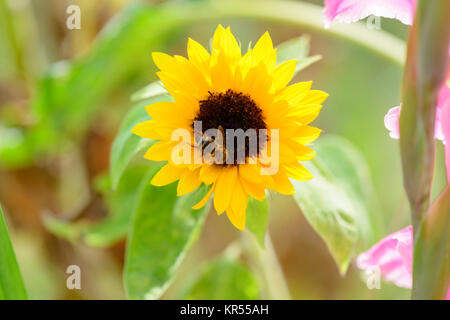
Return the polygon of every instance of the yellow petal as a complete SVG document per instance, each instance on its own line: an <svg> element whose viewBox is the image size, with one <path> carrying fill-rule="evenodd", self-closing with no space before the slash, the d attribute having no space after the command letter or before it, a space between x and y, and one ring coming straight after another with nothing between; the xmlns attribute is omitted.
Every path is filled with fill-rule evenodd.
<svg viewBox="0 0 450 320"><path fill-rule="evenodd" d="M253 50L251 49L249 49L242 57L239 62L239 67L237 71L239 71L236 75L240 77L242 79L238 79L240 80L244 79L248 71L252 67L253 55Z"/></svg>
<svg viewBox="0 0 450 320"><path fill-rule="evenodd" d="M163 101L159 101L145 107L146 110L148 115L153 119L163 119L169 116L170 116L170 111L172 111L175 107L175 103L173 102Z"/></svg>
<svg viewBox="0 0 450 320"><path fill-rule="evenodd" d="M171 158L171 153L172 149L175 144L174 142L170 141L160 141L151 146L146 152L144 156L144 158L154 161L166 161Z"/></svg>
<svg viewBox="0 0 450 320"><path fill-rule="evenodd" d="M163 186L171 183L179 179L186 169L176 166L169 164L167 164L159 170L156 174L151 181L151 184L157 186Z"/></svg>
<svg viewBox="0 0 450 320"><path fill-rule="evenodd" d="M175 123L159 121L153 120L149 120L151 121L146 121L138 124L130 131L139 136L156 140L171 140L172 135L175 130L180 129L184 129L191 133L192 129L188 122L182 123L181 122L177 124Z"/></svg>
<svg viewBox="0 0 450 320"><path fill-rule="evenodd" d="M181 196L189 193L195 190L201 183L201 182L199 178L199 173L200 169L195 169L197 170L185 170L178 183L177 190L177 196Z"/></svg>
<svg viewBox="0 0 450 320"><path fill-rule="evenodd" d="M225 32L225 30L222 25L219 24L215 31L213 38L212 44L212 48L217 50L220 51L222 47L223 39Z"/></svg>
<svg viewBox="0 0 450 320"><path fill-rule="evenodd" d="M302 100L304 98L305 98L309 91L311 87L312 83L312 81L307 81L305 82L300 82L290 85L285 88L277 95L276 100L287 100L291 105L295 105L299 104Z"/></svg>
<svg viewBox="0 0 450 320"><path fill-rule="evenodd" d="M289 139L290 140L284 140L282 144L280 144L280 157L288 160L287 162L294 162L294 158L298 161L307 161L312 159L315 157L316 153L314 150L304 145Z"/></svg>
<svg viewBox="0 0 450 320"><path fill-rule="evenodd" d="M229 168L223 168L219 176L215 185L214 201L214 205L216 210L219 215L222 214L229 205L232 196L233 190L237 180L237 167L233 166Z"/></svg>
<svg viewBox="0 0 450 320"><path fill-rule="evenodd" d="M313 178L312 174L300 163L296 162L291 163L282 165L288 176L296 180L303 181L309 180Z"/></svg>
<svg viewBox="0 0 450 320"><path fill-rule="evenodd" d="M255 45L253 49L253 55L254 63L256 64L258 63L265 58L268 54L272 53L273 49L273 45L272 40L268 32L266 31L261 37Z"/></svg>
<svg viewBox="0 0 450 320"><path fill-rule="evenodd" d="M248 197L241 184L239 181L236 182L234 190L230 205L227 209L226 212L229 219L236 228L240 230L245 230L246 212Z"/></svg>
<svg viewBox="0 0 450 320"><path fill-rule="evenodd" d="M238 43L235 38L232 34L230 28L225 29L220 25L219 25L214 35L213 40L213 46L212 51L211 62L213 65L216 61L217 55L224 55L225 57L226 64L232 67L237 64L241 57L241 51Z"/></svg>
<svg viewBox="0 0 450 320"><path fill-rule="evenodd" d="M250 182L246 180L242 179L241 182L247 194L251 196L251 197L260 201L264 200L265 196L265 190L264 185L259 185L255 183Z"/></svg>
<svg viewBox="0 0 450 320"><path fill-rule="evenodd" d="M241 50L239 45L237 41L231 32L230 26L226 28L223 38L223 48L224 52L226 52L228 57L230 60L230 62L236 62L240 59L241 55Z"/></svg>
<svg viewBox="0 0 450 320"><path fill-rule="evenodd" d="M291 117L297 121L299 121L301 124L306 125L313 121L319 114L321 109L322 109L322 105L318 104L311 104L309 105L302 105L297 108L296 109L289 112L288 116Z"/></svg>
<svg viewBox="0 0 450 320"><path fill-rule="evenodd" d="M220 52L217 57L217 63L211 67L211 79L212 85L216 91L224 91L230 89L236 90L237 88L235 78L233 72L233 64L229 63L225 53L224 52Z"/></svg>
<svg viewBox="0 0 450 320"><path fill-rule="evenodd" d="M317 139L322 131L322 130L319 129L314 127L308 126L300 126L296 132L294 137L293 138L294 141L304 145L312 142Z"/></svg>
<svg viewBox="0 0 450 320"><path fill-rule="evenodd" d="M271 100L272 93L269 92L272 84L271 82L271 78L268 73L265 63L259 63L259 64L251 68L247 73L240 89L240 91L244 92L250 95L255 102L261 106L266 106L267 102Z"/></svg>
<svg viewBox="0 0 450 320"><path fill-rule="evenodd" d="M154 137L156 132L155 131L154 127L155 121L151 120L147 120L149 121L144 121L139 123L135 125L131 131L132 133L145 138L152 138Z"/></svg>
<svg viewBox="0 0 450 320"><path fill-rule="evenodd" d="M278 66L276 68L273 74L273 79L272 90L278 90L285 87L288 84L292 78L295 72L296 64L296 60L291 60L284 62Z"/></svg>
<svg viewBox="0 0 450 320"><path fill-rule="evenodd" d="M162 71L172 71L174 67L174 59L170 55L160 52L153 52L152 55L154 62L158 68Z"/></svg>
<svg viewBox="0 0 450 320"><path fill-rule="evenodd" d="M310 90L303 100L301 100L301 103L304 104L322 104L326 99L329 95L329 94L319 90Z"/></svg>
<svg viewBox="0 0 450 320"><path fill-rule="evenodd" d="M203 165L200 171L200 180L203 181L206 185L210 185L210 184L215 182L217 179L222 170L219 165Z"/></svg>
<svg viewBox="0 0 450 320"><path fill-rule="evenodd" d="M288 162L293 162L298 154L298 153L295 149L290 146L289 141L283 140L284 141L280 142L279 155L280 159L286 159L291 160Z"/></svg>
<svg viewBox="0 0 450 320"><path fill-rule="evenodd" d="M210 63L210 55L203 46L194 40L190 38L188 40L188 46L187 50L189 59L195 67L196 67L205 74L209 73L208 72L208 68Z"/></svg>
<svg viewBox="0 0 450 320"><path fill-rule="evenodd" d="M176 55L174 57L177 63L176 66L177 70L175 73L180 79L182 81L193 88L193 90L199 91L202 94L207 94L209 87L209 81L201 71L193 65L191 61L182 56Z"/></svg>
<svg viewBox="0 0 450 320"><path fill-rule="evenodd" d="M164 87L167 91L173 95L179 90L183 90L176 78L170 74L166 72L164 72L160 71L156 73L158 77L161 81Z"/></svg>
<svg viewBox="0 0 450 320"><path fill-rule="evenodd" d="M295 149L297 153L296 160L301 161L308 161L314 158L316 154L315 150L301 144L297 144L296 148Z"/></svg>
<svg viewBox="0 0 450 320"><path fill-rule="evenodd" d="M179 63L175 64L176 70L172 72L164 71L160 71L156 73L159 78L163 84L166 90L173 96L179 91L183 91L187 92L191 95L198 99L202 98L207 94L208 88L206 83L206 79L198 74L196 74L190 70L189 71L190 67L184 66Z"/></svg>
<svg viewBox="0 0 450 320"><path fill-rule="evenodd" d="M215 186L213 185L208 192L197 204L192 207L192 209L196 210L201 208L206 205L206 204L211 196L215 188Z"/></svg>
<svg viewBox="0 0 450 320"><path fill-rule="evenodd" d="M242 164L244 165L239 165L239 174L240 178L244 179L250 182L257 183L261 183L263 179L262 178L260 172L260 167L256 164Z"/></svg>
<svg viewBox="0 0 450 320"><path fill-rule="evenodd" d="M174 102L163 101L159 101L147 106L146 105L146 110L150 117L153 119L161 121L168 122L176 124L185 124L188 120L187 116L189 115L187 111L191 111L187 108L180 107Z"/></svg>
<svg viewBox="0 0 450 320"><path fill-rule="evenodd" d="M288 177L282 168L280 168L277 174L276 174L272 176L273 180L273 189L282 194L290 195L295 193L295 190L293 186Z"/></svg>
<svg viewBox="0 0 450 320"><path fill-rule="evenodd" d="M247 207L248 196L243 187L241 183L238 178L233 191L233 196L232 196L230 204L234 212L238 214L240 216L245 216L246 207Z"/></svg>

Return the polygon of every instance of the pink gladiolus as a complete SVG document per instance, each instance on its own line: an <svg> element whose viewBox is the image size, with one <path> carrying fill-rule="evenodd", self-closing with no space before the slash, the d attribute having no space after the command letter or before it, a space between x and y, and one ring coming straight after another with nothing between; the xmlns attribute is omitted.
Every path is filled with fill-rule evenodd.
<svg viewBox="0 0 450 320"><path fill-rule="evenodd" d="M443 112L444 107L450 100L450 89L447 85L443 85L443 87L441 88L438 100L438 105L436 110L435 131L435 139L445 142L442 125L446 121L441 121L441 119L445 120L450 118L444 115ZM389 132L390 137L395 139L399 139L399 120L401 108L402 107L398 106L390 109L384 118L384 123L386 128Z"/></svg>
<svg viewBox="0 0 450 320"><path fill-rule="evenodd" d="M331 23L335 19L340 22L351 23L365 18L371 15L389 18L396 19L407 25L411 25L413 20L414 13L416 5L416 0L325 0L325 4L324 17L325 27L329 27Z"/></svg>
<svg viewBox="0 0 450 320"><path fill-rule="evenodd" d="M445 154L447 173L447 178L450 183L450 88L447 88L440 110L440 115L443 137L446 143L445 148Z"/></svg>
<svg viewBox="0 0 450 320"><path fill-rule="evenodd" d="M385 116L384 119L384 123L387 130L389 130L389 134L391 138L395 139L399 139L400 135L399 134L399 120L401 107L400 106L396 106L396 107L391 108Z"/></svg>
<svg viewBox="0 0 450 320"><path fill-rule="evenodd" d="M448 181L450 181L450 109L450 89L448 84L444 84L440 90L436 112L435 129L435 138L442 141L445 145L447 174ZM397 106L390 109L384 118L384 123L386 128L389 132L390 138L399 139L399 120L401 107Z"/></svg>
<svg viewBox="0 0 450 320"><path fill-rule="evenodd" d="M359 255L357 262L358 268L365 270L372 270L375 268L379 268L381 274L384 278L400 287L408 288L412 288L412 271L413 249L413 245L412 226L407 227L389 235L377 243L367 251ZM450 301L450 287L446 299Z"/></svg>

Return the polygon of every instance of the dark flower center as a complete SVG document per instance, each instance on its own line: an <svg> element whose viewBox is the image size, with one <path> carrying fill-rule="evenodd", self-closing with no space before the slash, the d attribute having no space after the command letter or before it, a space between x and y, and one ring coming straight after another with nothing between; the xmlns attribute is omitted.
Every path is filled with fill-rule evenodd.
<svg viewBox="0 0 450 320"><path fill-rule="evenodd" d="M237 137L234 141L234 164L237 164L239 159L237 158L239 150L245 149L245 159L256 155L263 146L260 145L260 129L267 129L261 110L249 95L229 89L223 93L215 93L209 92L209 96L205 99L199 102L200 107L194 121L201 121L202 129L202 135L209 129L216 129L221 131L224 135L224 144L225 150L229 153L231 147L227 145L226 141L230 142L228 135L227 129L231 129L235 130L242 129L245 133L249 129L253 129L256 134L256 140L257 144L256 149L250 146L250 136L245 136L245 145L239 145ZM206 143L203 143L202 147L206 147ZM266 135L263 136L265 142Z"/></svg>

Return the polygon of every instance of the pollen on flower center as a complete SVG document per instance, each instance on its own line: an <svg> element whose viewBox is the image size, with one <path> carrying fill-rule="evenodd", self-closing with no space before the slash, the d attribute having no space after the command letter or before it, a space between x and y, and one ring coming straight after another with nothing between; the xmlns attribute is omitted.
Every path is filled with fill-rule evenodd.
<svg viewBox="0 0 450 320"><path fill-rule="evenodd" d="M259 142L260 129L267 129L263 116L261 108L252 100L250 96L243 93L229 89L225 92L217 93L209 92L209 96L205 99L199 102L199 110L194 121L201 121L202 127L202 133L209 129L216 129L223 130L225 134L229 128L234 130L241 129L245 132L249 129L255 130ZM245 148L245 158L255 156L249 146L249 139L245 139L245 146L238 146L235 138L235 145L236 149ZM234 164L237 164L237 152L234 152ZM257 154L262 146L258 144L256 151ZM229 148L224 141L225 148L228 152Z"/></svg>

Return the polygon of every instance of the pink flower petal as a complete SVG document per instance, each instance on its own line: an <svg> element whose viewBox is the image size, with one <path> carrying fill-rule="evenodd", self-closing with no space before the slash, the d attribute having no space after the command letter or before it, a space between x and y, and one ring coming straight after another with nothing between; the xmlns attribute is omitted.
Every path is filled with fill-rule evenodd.
<svg viewBox="0 0 450 320"><path fill-rule="evenodd" d="M444 84L441 89L439 93L437 109L436 122L436 139L442 140L445 144L445 141L450 141L449 138L445 139L443 130L444 122L448 123L449 121L448 112L446 117L444 111L444 107L450 100L450 88L446 85L448 84ZM442 121L442 120L446 120L447 121Z"/></svg>
<svg viewBox="0 0 450 320"><path fill-rule="evenodd" d="M447 179L450 184L450 76L449 78L440 90L438 98L438 104L436 109L435 130L435 139L442 141L445 146L445 154L447 173ZM390 137L394 139L399 139L399 122L401 107L399 106L390 109L384 118L384 123L386 128L389 132Z"/></svg>
<svg viewBox="0 0 450 320"><path fill-rule="evenodd" d="M375 268L379 268L381 274L384 278L400 287L408 288L412 288L412 272L413 250L413 245L412 226L407 227L387 236L373 246L368 250L360 254L357 259L357 266L361 269L366 270L372 270ZM450 301L450 286L446 299Z"/></svg>
<svg viewBox="0 0 450 320"><path fill-rule="evenodd" d="M330 26L331 22L335 19L340 22L351 23L365 18L372 15L389 18L396 19L407 25L411 25L412 23L416 4L416 0L325 0L324 20L326 29Z"/></svg>
<svg viewBox="0 0 450 320"><path fill-rule="evenodd" d="M386 237L377 243L367 251L359 255L357 262L358 267L365 270L376 267L380 268L381 274L385 279L394 283L398 286L408 288L412 287L412 270L411 266L412 256L412 227L409 226Z"/></svg>
<svg viewBox="0 0 450 320"><path fill-rule="evenodd" d="M389 136L394 139L399 139L400 135L399 126L399 122L401 107L397 106L389 109L388 113L384 116L384 123L386 128L389 132ZM442 128L440 120L441 116L439 111L441 104L438 107L436 114L435 127L435 139L440 140L444 142L444 136L443 138Z"/></svg>
<svg viewBox="0 0 450 320"><path fill-rule="evenodd" d="M391 138L395 139L399 139L399 124L400 110L400 106L398 106L390 109L384 118L384 123L387 130L389 130L389 134Z"/></svg>
<svg viewBox="0 0 450 320"><path fill-rule="evenodd" d="M441 92L439 99L438 113L440 118L440 122L443 139L445 142L445 154L447 173L447 178L450 184L450 88L445 85Z"/></svg>

